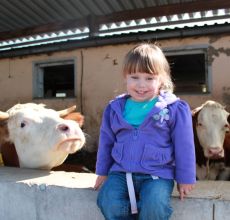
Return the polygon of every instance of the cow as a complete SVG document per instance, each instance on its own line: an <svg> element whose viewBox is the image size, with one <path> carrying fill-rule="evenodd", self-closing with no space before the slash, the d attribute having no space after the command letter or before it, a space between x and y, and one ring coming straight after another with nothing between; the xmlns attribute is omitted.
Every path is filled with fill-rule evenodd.
<svg viewBox="0 0 230 220"><path fill-rule="evenodd" d="M192 110L193 125L196 156L197 178L200 180L206 179L215 180L228 180L230 171L230 145L229 124L230 119L229 114L225 109L224 106L217 102L209 100L200 106Z"/></svg>
<svg viewBox="0 0 230 220"><path fill-rule="evenodd" d="M2 147L3 162L5 160L13 166L19 165L20 167L25 168L47 169L49 170L62 164L69 154L74 153L82 148L85 143L85 136L80 126L83 122L83 116L78 113L78 122L63 118L71 112L75 110L76 106L64 110L58 111L46 108L43 104L26 103L24 104L16 104L6 112L0 111L0 144ZM8 152L12 153L13 157L6 156Z"/></svg>

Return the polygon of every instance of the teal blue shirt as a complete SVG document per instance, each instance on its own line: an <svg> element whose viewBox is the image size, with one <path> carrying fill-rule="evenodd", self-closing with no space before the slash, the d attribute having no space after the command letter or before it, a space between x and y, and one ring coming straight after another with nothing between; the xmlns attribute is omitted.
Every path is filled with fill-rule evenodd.
<svg viewBox="0 0 230 220"><path fill-rule="evenodd" d="M154 99L142 102L138 102L133 100L130 98L128 98L126 102L125 107L123 112L123 116L126 121L133 126L137 128L140 124L141 125L147 115L150 111L155 105L158 99L159 98L154 98Z"/></svg>

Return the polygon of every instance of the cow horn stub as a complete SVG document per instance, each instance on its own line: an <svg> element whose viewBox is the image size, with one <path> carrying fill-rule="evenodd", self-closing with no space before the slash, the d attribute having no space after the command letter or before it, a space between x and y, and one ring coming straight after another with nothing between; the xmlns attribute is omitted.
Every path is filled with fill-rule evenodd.
<svg viewBox="0 0 230 220"><path fill-rule="evenodd" d="M70 113L76 110L76 105L75 105L73 106L72 106L68 108L63 110L57 111L58 112L60 117L64 117Z"/></svg>
<svg viewBox="0 0 230 220"><path fill-rule="evenodd" d="M5 112L1 112L0 110L0 120L5 120L9 118L9 114Z"/></svg>

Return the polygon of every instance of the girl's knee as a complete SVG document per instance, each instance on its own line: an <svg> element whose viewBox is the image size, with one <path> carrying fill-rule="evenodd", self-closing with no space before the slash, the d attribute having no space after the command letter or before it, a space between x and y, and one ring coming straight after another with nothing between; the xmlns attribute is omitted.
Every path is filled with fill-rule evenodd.
<svg viewBox="0 0 230 220"><path fill-rule="evenodd" d="M144 201L146 202L141 203L140 212L140 218L138 219L145 220L151 219L158 220L168 220L170 217L173 211L173 210L168 202L163 200L159 201L153 199L151 202Z"/></svg>
<svg viewBox="0 0 230 220"><path fill-rule="evenodd" d="M170 203L171 199L170 195L164 194L166 195L163 195L159 193L154 195L150 193L150 194L146 196L141 200L139 205L140 211L140 216L143 216L139 219L155 219L168 220L171 215L173 211L173 210Z"/></svg>
<svg viewBox="0 0 230 220"><path fill-rule="evenodd" d="M106 219L123 219L127 218L130 214L130 208L128 204L127 203L117 202L107 202L99 200L97 204Z"/></svg>
<svg viewBox="0 0 230 220"><path fill-rule="evenodd" d="M109 195L104 191L98 193L97 204L103 214L106 218L107 219L124 219L128 216L130 215L130 206L129 201L117 199L111 199Z"/></svg>

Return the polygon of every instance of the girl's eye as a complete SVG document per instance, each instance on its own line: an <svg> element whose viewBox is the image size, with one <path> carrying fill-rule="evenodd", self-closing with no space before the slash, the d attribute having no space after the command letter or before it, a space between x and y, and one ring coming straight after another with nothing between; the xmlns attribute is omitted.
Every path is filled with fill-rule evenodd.
<svg viewBox="0 0 230 220"><path fill-rule="evenodd" d="M138 79L138 77L136 76L131 76L132 79Z"/></svg>
<svg viewBox="0 0 230 220"><path fill-rule="evenodd" d="M150 81L154 79L152 77L148 77L147 80Z"/></svg>
<svg viewBox="0 0 230 220"><path fill-rule="evenodd" d="M20 127L22 128L26 126L25 122L21 122Z"/></svg>

